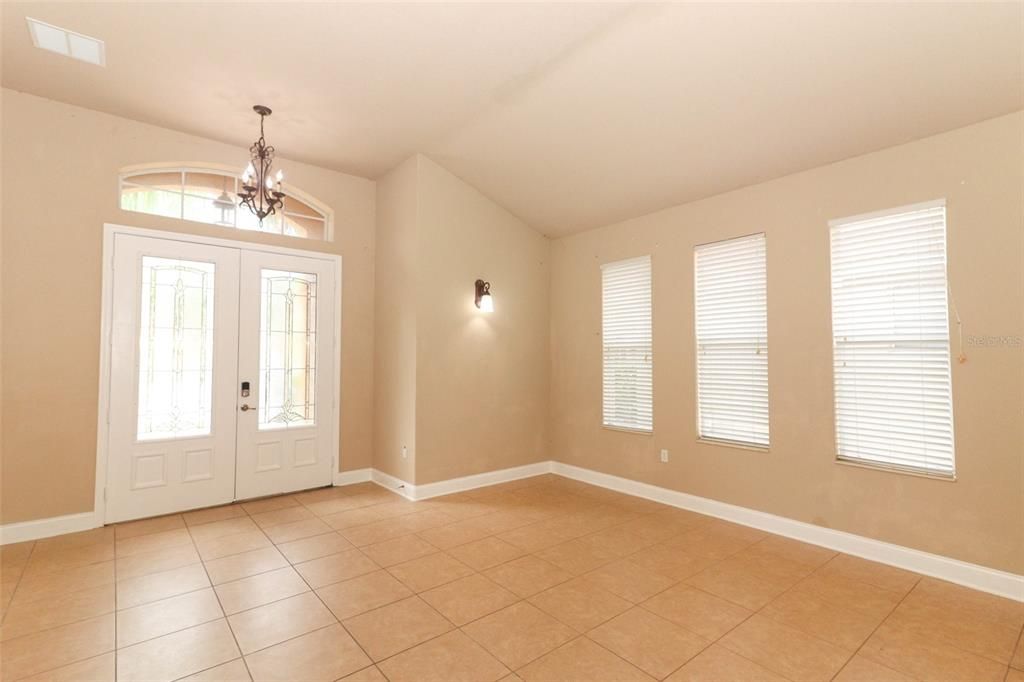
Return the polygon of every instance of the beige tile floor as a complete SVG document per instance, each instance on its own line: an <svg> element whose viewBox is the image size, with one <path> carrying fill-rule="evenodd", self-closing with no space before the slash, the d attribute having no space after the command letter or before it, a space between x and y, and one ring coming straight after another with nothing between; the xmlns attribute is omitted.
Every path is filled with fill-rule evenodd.
<svg viewBox="0 0 1024 682"><path fill-rule="evenodd" d="M0 649L2 680L445 680L843 680L1024 680L1024 605L832 551L554 476L543 476L413 504L373 484L324 489L141 521L2 548Z"/></svg>

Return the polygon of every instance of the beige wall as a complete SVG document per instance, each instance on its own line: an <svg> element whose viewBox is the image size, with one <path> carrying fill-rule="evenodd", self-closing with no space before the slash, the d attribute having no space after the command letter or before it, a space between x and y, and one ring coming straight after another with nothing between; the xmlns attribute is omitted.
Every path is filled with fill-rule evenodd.
<svg viewBox="0 0 1024 682"><path fill-rule="evenodd" d="M951 291L963 320L963 335L1024 336L1024 215L1022 211L1024 115L1020 113L559 240L552 246L552 457L561 461L1017 573L1024 573L1024 350L1019 346L967 347L968 363L952 365L958 480L951 482L838 464L834 459L831 368L828 219L940 198L948 200L948 268ZM692 252L694 245L763 230L767 233L771 450L767 453L696 442ZM651 253L654 294L654 436L636 435L601 428L600 263ZM658 449L669 448L670 462L659 463Z"/></svg>
<svg viewBox="0 0 1024 682"><path fill-rule="evenodd" d="M416 484L420 484L547 460L550 242L497 204L426 157L420 157L417 385L417 437ZM495 311L489 315L474 306L474 281L479 278L491 282Z"/></svg>
<svg viewBox="0 0 1024 682"><path fill-rule="evenodd" d="M153 162L209 162L241 166L247 157L247 150L11 91L2 90L2 179L3 189L2 302L3 310L2 403L3 419L2 506L0 520L5 523L87 511L93 507L99 346L102 227L107 222L327 251L343 255L343 320L341 469L369 467L372 461L374 229L375 189L371 181L281 159L290 181L335 209L335 242L313 243L285 237L229 231L216 227L123 211L118 208L117 171L124 165Z"/></svg>
<svg viewBox="0 0 1024 682"><path fill-rule="evenodd" d="M341 469L374 466L417 485L550 458L1018 573L1024 571L1024 348L1008 345L965 348L970 360L953 368L958 480L950 482L838 464L834 462L827 220L942 197L949 203L949 284L969 336L1024 337L1024 114L1017 114L551 242L423 155L410 159L377 183L297 163L283 162L293 182L335 209L335 243L315 244L126 212L118 209L116 173L124 165L160 161L239 164L246 150L5 90L2 105L2 281L2 411L2 523L91 510L94 487L102 224L110 222L330 251L344 256ZM772 451L768 453L697 443L695 434L692 246L759 230L768 234ZM600 428L600 263L648 253L654 262L655 435L643 436ZM486 316L473 307L472 284L479 277L492 281L496 312ZM657 461L660 448L672 451L668 465Z"/></svg>
<svg viewBox="0 0 1024 682"><path fill-rule="evenodd" d="M418 157L413 156L377 182L377 211L375 309L375 336L374 467L402 480L412 482L415 478L416 428L416 350L418 285L416 281L418 200ZM404 445L407 455L404 459L401 453Z"/></svg>
<svg viewBox="0 0 1024 682"><path fill-rule="evenodd" d="M547 460L549 298L548 240L430 159L416 155L381 180L378 187L377 338L376 467L401 479L420 484ZM492 282L496 311L490 315L474 307L474 281L479 278ZM401 459L401 445L408 447L408 459Z"/></svg>

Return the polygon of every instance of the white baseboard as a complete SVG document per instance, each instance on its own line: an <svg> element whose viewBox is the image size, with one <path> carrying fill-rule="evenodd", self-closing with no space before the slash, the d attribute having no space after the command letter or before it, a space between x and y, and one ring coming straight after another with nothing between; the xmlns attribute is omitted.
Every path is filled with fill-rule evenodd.
<svg viewBox="0 0 1024 682"><path fill-rule="evenodd" d="M677 491L559 462L554 462L552 472L572 479L704 514L831 549L848 554L937 578L1008 598L1024 602L1024 576L1014 574L865 537Z"/></svg>
<svg viewBox="0 0 1024 682"><path fill-rule="evenodd" d="M410 500L416 500L416 486L376 469L371 469L371 481Z"/></svg>
<svg viewBox="0 0 1024 682"><path fill-rule="evenodd" d="M58 535L93 529L103 525L96 513L91 511L80 513L9 524L0 526L0 545L47 538Z"/></svg>
<svg viewBox="0 0 1024 682"><path fill-rule="evenodd" d="M334 472L333 483L334 486L342 486L371 481L372 468L364 468L362 469L338 472Z"/></svg>
<svg viewBox="0 0 1024 682"><path fill-rule="evenodd" d="M375 469L367 468L334 474L334 486L370 481L412 500L421 500L548 473L554 473L572 479L704 514L951 582L982 591L1024 602L1024 576L1010 573L857 535L775 515L555 461L543 461L527 465L425 484L417 486ZM93 511L0 526L0 545L38 539L95 528L104 524Z"/></svg>
<svg viewBox="0 0 1024 682"><path fill-rule="evenodd" d="M420 485L413 486L414 499L421 500L430 498L531 477L552 472L553 461L547 460L539 462L521 466L477 474Z"/></svg>
<svg viewBox="0 0 1024 682"><path fill-rule="evenodd" d="M415 485L375 469L371 473L371 480L379 485L414 501L422 500L530 477L552 472L553 461L548 460L517 467L486 472L419 485Z"/></svg>

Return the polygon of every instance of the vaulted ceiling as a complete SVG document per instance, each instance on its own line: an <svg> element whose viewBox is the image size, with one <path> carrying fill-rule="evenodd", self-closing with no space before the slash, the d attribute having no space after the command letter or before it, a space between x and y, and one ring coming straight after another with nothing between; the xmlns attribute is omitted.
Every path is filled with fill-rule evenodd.
<svg viewBox="0 0 1024 682"><path fill-rule="evenodd" d="M10 88L239 145L250 144L257 124L250 105L261 102L275 109L267 134L281 156L374 178L417 151L425 153L548 235L563 235L941 132L1024 108L1024 3L722 3L643 5L604 3L94 3L6 2L2 8L2 83ZM106 40L107 67L88 65L32 47L25 16Z"/></svg>

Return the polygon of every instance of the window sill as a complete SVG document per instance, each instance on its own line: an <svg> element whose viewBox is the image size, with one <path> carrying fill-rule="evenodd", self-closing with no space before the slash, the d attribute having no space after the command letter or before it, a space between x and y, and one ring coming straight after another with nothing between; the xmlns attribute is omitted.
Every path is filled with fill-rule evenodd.
<svg viewBox="0 0 1024 682"><path fill-rule="evenodd" d="M613 426L602 424L602 428L606 430L631 434L649 436L653 436L653 430L636 429L625 427Z"/></svg>
<svg viewBox="0 0 1024 682"><path fill-rule="evenodd" d="M949 475L884 465L839 458L837 457L833 462L839 465L893 474L897 474L910 476L944 482L957 482L957 477L955 473Z"/></svg>
<svg viewBox="0 0 1024 682"><path fill-rule="evenodd" d="M700 444L752 451L766 453L770 453L770 447L725 440L697 437L696 442Z"/></svg>

